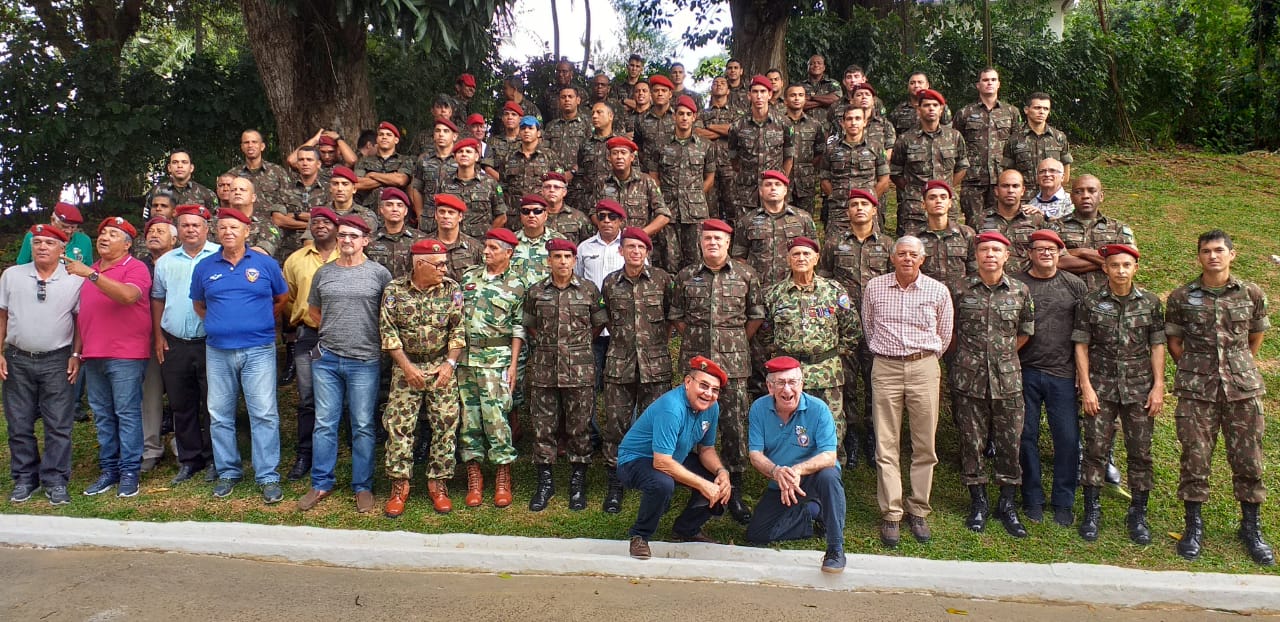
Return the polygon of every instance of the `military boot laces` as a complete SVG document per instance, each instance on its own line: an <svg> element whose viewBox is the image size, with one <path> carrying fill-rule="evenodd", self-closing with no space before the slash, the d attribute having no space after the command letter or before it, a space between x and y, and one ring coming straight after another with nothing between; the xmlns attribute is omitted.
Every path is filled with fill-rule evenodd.
<svg viewBox="0 0 1280 622"><path fill-rule="evenodd" d="M971 498L971 502L969 514L966 520L966 527L972 531L981 533L984 530L989 511L989 506L986 493L986 489L984 485L970 485L969 490Z"/></svg>
<svg viewBox="0 0 1280 622"><path fill-rule="evenodd" d="M1136 544L1147 545L1151 543L1151 533L1146 518L1149 491L1136 491L1132 492L1132 498L1126 518L1126 523L1130 540Z"/></svg>
<svg viewBox="0 0 1280 622"><path fill-rule="evenodd" d="M1084 505L1084 512L1078 527L1078 533L1082 539L1088 542L1095 542L1099 536L1101 516L1100 488L1096 486L1086 486L1083 491Z"/></svg>
<svg viewBox="0 0 1280 622"><path fill-rule="evenodd" d="M535 512L539 512L545 509L549 503L550 499L554 496L555 490L551 466L539 466L537 469L537 483L536 488L529 502L529 510Z"/></svg>
<svg viewBox="0 0 1280 622"><path fill-rule="evenodd" d="M998 511L1000 519L1004 528L1009 535L1016 538L1027 538L1028 533L1020 521L1017 510L1016 495L1017 485L1003 485L1001 489L1001 495L999 500Z"/></svg>
<svg viewBox="0 0 1280 622"><path fill-rule="evenodd" d="M573 511L580 511L586 508L587 502L587 480L586 465L574 465L571 473L569 507Z"/></svg>
<svg viewBox="0 0 1280 622"><path fill-rule="evenodd" d="M1263 566L1274 566L1276 563L1273 549L1263 540L1259 516L1259 503L1241 503L1242 511L1242 519L1238 534L1254 562Z"/></svg>
<svg viewBox="0 0 1280 622"><path fill-rule="evenodd" d="M1195 560L1200 556L1203 534L1203 524L1201 516L1201 503L1188 501L1183 503L1185 508L1184 521L1184 530L1177 546L1177 553L1182 557L1189 560Z"/></svg>

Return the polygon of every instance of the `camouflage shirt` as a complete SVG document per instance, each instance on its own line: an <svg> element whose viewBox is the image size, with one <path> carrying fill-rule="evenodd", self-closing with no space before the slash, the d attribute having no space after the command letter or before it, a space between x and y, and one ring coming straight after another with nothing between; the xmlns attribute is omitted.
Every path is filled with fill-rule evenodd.
<svg viewBox="0 0 1280 622"><path fill-rule="evenodd" d="M975 102L961 109L957 118L953 125L964 137L970 162L970 168L964 183L988 185L996 183L1001 167L1005 143L1009 138L1013 129L1020 126L1022 122L1021 114L1018 108L997 100L993 108L989 109L981 101Z"/></svg>
<svg viewBox="0 0 1280 622"><path fill-rule="evenodd" d="M656 114L654 107L650 107L644 114L638 116L634 133L635 142L640 149L638 163L643 172L648 173L656 171L660 157L660 149L674 132L674 117L672 108L668 107L667 111L661 115Z"/></svg>
<svg viewBox="0 0 1280 622"><path fill-rule="evenodd" d="M551 272L547 262L550 253L546 249L546 243L553 239L567 239L561 234L547 225L541 235L535 238L531 238L522 230L516 231L516 236L519 242L515 248L511 261L512 267L521 272L526 283L536 283L548 277Z"/></svg>
<svg viewBox="0 0 1280 622"><path fill-rule="evenodd" d="M897 133L892 124L883 116L876 114L868 121L864 132L868 145L878 148L885 151L892 149L896 142L897 137Z"/></svg>
<svg viewBox="0 0 1280 622"><path fill-rule="evenodd" d="M210 210L216 209L217 203L217 197L214 191L192 180L184 187L177 187L171 179L166 179L155 186L146 196L146 207L143 214L144 218L150 218L150 200L160 192L164 192L174 197L174 207L187 204L199 204Z"/></svg>
<svg viewBox="0 0 1280 622"><path fill-rule="evenodd" d="M542 118L545 125L556 119L560 118L561 113L559 103L559 96L563 86L572 86L577 91L580 102L578 110L578 116L585 116L589 118L590 111L586 104L589 100L589 92L581 86L552 84L545 88L540 107L545 114ZM526 115L532 114L527 107L528 103L521 103Z"/></svg>
<svg viewBox="0 0 1280 622"><path fill-rule="evenodd" d="M815 159L823 155L827 142L824 124L812 113L821 111L825 114L825 109L820 108L803 114L797 121L783 115L783 122L790 127L794 144L794 158L790 175L792 202L797 203L814 196L818 177Z"/></svg>
<svg viewBox="0 0 1280 622"><path fill-rule="evenodd" d="M495 168L500 170L501 165L512 152L518 150L520 145L520 140L515 136L508 138L500 134L495 134L490 136L487 142L489 149L489 156L493 163Z"/></svg>
<svg viewBox="0 0 1280 622"><path fill-rule="evenodd" d="M353 202L350 208L343 210L332 204L328 205L338 217L345 217L351 215L359 215L371 228L376 229L382 225L381 218L371 209L365 207Z"/></svg>
<svg viewBox="0 0 1280 622"><path fill-rule="evenodd" d="M953 295L959 290L967 278L977 274L974 239L977 233L970 227L949 221L947 228L941 231L934 231L927 228L917 235L924 247L925 259L920 269L922 273L944 284Z"/></svg>
<svg viewBox="0 0 1280 622"><path fill-rule="evenodd" d="M421 239L426 239L426 234L416 229L405 226L398 234L389 234L384 226L379 228L370 236L370 241L365 249L365 253L368 258L384 266L391 274L393 278L398 279L411 273L413 267L410 249L415 242Z"/></svg>
<svg viewBox="0 0 1280 622"><path fill-rule="evenodd" d="M466 342L462 323L464 310L462 290L457 282L447 277L440 283L423 289L416 287L409 276L393 279L384 290L381 304L379 329L382 349L388 351L400 349L413 360L429 365L442 363L451 349L465 350Z"/></svg>
<svg viewBox="0 0 1280 622"><path fill-rule="evenodd" d="M531 348L527 367L529 380L532 386L545 387L578 387L593 386L595 382L595 362L592 346L595 329L604 326L607 316L599 290L588 280L573 276L564 288L557 287L549 276L528 288L524 307L524 324Z"/></svg>
<svg viewBox="0 0 1280 622"><path fill-rule="evenodd" d="M844 378L840 355L853 352L861 335L859 315L845 289L836 281L816 275L812 284L802 287L789 278L768 288L763 298L767 323L762 329L770 357L784 355L795 357L801 362L805 386L809 388L829 388L843 385Z"/></svg>
<svg viewBox="0 0 1280 622"><path fill-rule="evenodd" d="M1035 324L1034 302L1026 285L1006 274L993 286L986 285L979 276L970 277L953 297L956 322L956 347L951 376L952 389L961 394L977 398L1004 399L1020 398L1022 393L1022 375L1017 349L1017 336L1034 334Z"/></svg>
<svg viewBox="0 0 1280 622"><path fill-rule="evenodd" d="M872 232L867 238L860 240L852 231L846 232L838 238L830 238L823 244L817 272L822 276L835 279L839 283L844 286L856 309L861 309L863 289L872 278L891 272L893 268L890 260L894 241L892 237L878 230Z"/></svg>
<svg viewBox="0 0 1280 622"><path fill-rule="evenodd" d="M668 319L674 322L684 322L686 326L681 345L680 360L684 366L694 356L703 355L718 363L730 378L747 378L751 373L749 344L746 332L747 321L764 320L764 312L760 282L754 270L744 262L730 259L720 270L713 270L700 261L681 270L675 279L675 287Z"/></svg>
<svg viewBox="0 0 1280 622"><path fill-rule="evenodd" d="M890 175L905 178L905 185L898 193L899 202L898 211L900 220L926 221L926 217L921 203L924 186L931 180L942 180L950 184L954 175L969 168L966 144L959 132L948 127L940 127L936 132L925 132L917 127L899 135L890 158ZM955 200L952 210L954 219L959 219L959 202Z"/></svg>
<svg viewBox="0 0 1280 622"><path fill-rule="evenodd" d="M610 174L610 165L608 161L608 150L606 144L608 140L618 135L616 132L606 136L596 134L589 137L580 146L577 154L576 169L572 183L575 187L583 190L589 195L594 195ZM581 205L585 209L592 209L595 205Z"/></svg>
<svg viewBox="0 0 1280 622"><path fill-rule="evenodd" d="M311 185L306 185L299 179L295 178L282 192L284 213L296 218L305 213L309 214L311 208L330 205L332 201L327 182L318 179ZM282 238L280 252L281 257L287 257L294 251L301 247L304 239L309 238L309 230L305 228L300 230L281 230Z"/></svg>
<svg viewBox="0 0 1280 622"><path fill-rule="evenodd" d="M292 182L293 176L282 166L263 160L260 169L249 169L247 165L230 168L225 174L246 178L252 181L256 198L256 206L262 208L264 212L280 212L285 211L283 204L284 200L282 193L283 189Z"/></svg>
<svg viewBox="0 0 1280 622"><path fill-rule="evenodd" d="M354 168L354 173L359 177L365 177L370 172L390 174L401 173L409 177L415 177L415 165L412 157L396 153L384 158L375 153L374 155L361 157L357 162ZM357 192L355 202L366 207L375 208L378 202L381 190L380 189L366 190Z"/></svg>
<svg viewBox="0 0 1280 622"><path fill-rule="evenodd" d="M542 148L548 151L552 156L553 165L557 169L565 171L571 171L577 166L579 149L592 134L592 127L587 117L579 115L572 119L559 118L547 123L542 139Z"/></svg>
<svg viewBox="0 0 1280 622"><path fill-rule="evenodd" d="M460 365L487 368L501 368L511 365L511 339L516 338L525 340L523 324L523 306L527 285L520 272L509 266L502 274L487 275L485 266L480 265L465 272L460 283L464 299L463 324L467 345L464 355L459 360Z"/></svg>
<svg viewBox="0 0 1280 622"><path fill-rule="evenodd" d="M786 204L782 210L774 215L762 207L753 209L739 218L734 228L735 233L730 251L732 257L744 260L753 268L763 284L770 285L788 278L790 271L788 265L788 243L797 237L816 238L816 229L811 216L804 211Z"/></svg>
<svg viewBox="0 0 1280 622"><path fill-rule="evenodd" d="M900 104L888 113L887 119L892 125L896 133L900 135L910 130L920 128L919 116L916 107L909 99ZM952 114L949 107L943 105L940 120L940 126L948 127L952 126Z"/></svg>
<svg viewBox="0 0 1280 622"><path fill-rule="evenodd" d="M789 126L778 116L771 112L762 122L756 122L749 113L732 124L727 140L730 161L737 161L737 181L740 186L755 187L759 182L760 174L767 170L782 170L785 160L794 158L796 153L794 136Z"/></svg>
<svg viewBox="0 0 1280 622"><path fill-rule="evenodd" d="M661 189L677 223L696 224L709 216L707 200L703 187L706 175L715 174L715 163L710 150L712 143L694 134L685 139L676 138L674 132L661 148L657 170Z"/></svg>
<svg viewBox="0 0 1280 622"><path fill-rule="evenodd" d="M1001 161L1001 170L1013 168L1022 174L1027 197L1036 192L1036 170L1042 159L1051 158L1059 160L1065 167L1073 162L1066 134L1046 124L1044 133L1036 135L1026 124L1013 131L1004 145Z"/></svg>
<svg viewBox="0 0 1280 622"><path fill-rule="evenodd" d="M827 222L829 228L845 231L849 230L849 217L846 207L850 189L859 188L873 192L878 178L889 174L889 170L884 150L875 147L866 140L864 134L864 140L856 144L851 144L844 137L828 146L822 160L819 174L820 178L831 183L830 203L831 207Z"/></svg>
<svg viewBox="0 0 1280 622"><path fill-rule="evenodd" d="M1029 216L1019 210L1012 219L1006 218L997 211L987 214L978 228L978 232L997 231L1006 237L1013 245L1009 250L1009 257L1004 269L1008 273L1013 273L1025 271L1029 264L1028 252L1030 245L1030 235L1037 230L1048 227L1041 214Z"/></svg>
<svg viewBox="0 0 1280 622"><path fill-rule="evenodd" d="M1166 300L1165 327L1167 336L1182 338L1183 353L1178 361L1173 393L1179 397L1217 402L1247 399L1265 394L1264 382L1248 344L1249 335L1270 329L1266 295L1258 285L1232 276L1223 289L1205 287L1200 278L1171 292Z"/></svg>
<svg viewBox="0 0 1280 622"><path fill-rule="evenodd" d="M516 224L508 226L518 226L518 210L521 198L525 195L535 193L541 188L542 179L546 173L557 169L552 158L552 153L539 146L531 155L526 155L519 147L511 152L503 161L500 171L502 177L503 193L507 199L508 221L516 217Z"/></svg>
<svg viewBox="0 0 1280 622"><path fill-rule="evenodd" d="M416 190L422 195L424 204L422 217L424 221L431 221L434 216L434 204L432 199L433 195L442 192L445 181L456 177L458 168L457 164L452 155L442 158L436 153L434 145L419 156L414 162L410 187Z"/></svg>
<svg viewBox="0 0 1280 622"><path fill-rule="evenodd" d="M571 207L565 205L557 212L548 212L547 227L561 233L563 237L573 242L575 245L596 234L595 226L584 213Z"/></svg>
<svg viewBox="0 0 1280 622"><path fill-rule="evenodd" d="M451 244L442 242L447 249L448 271L448 276L457 280L469 269L483 264L483 244L475 238L468 235L464 232L460 232L457 240Z"/></svg>
<svg viewBox="0 0 1280 622"><path fill-rule="evenodd" d="M503 188L488 175L479 175L468 180L459 179L456 175L441 185L440 193L458 196L468 208L461 216L459 227L465 235L479 238L491 228L494 220L506 213L506 206L503 201ZM434 219L434 205L432 201L431 216ZM425 215L427 209L424 205L424 221L429 218ZM436 224L432 221L430 228L434 229Z"/></svg>
<svg viewBox="0 0 1280 622"><path fill-rule="evenodd" d="M1092 221L1082 219L1078 213L1073 212L1058 220L1049 221L1046 226L1057 232L1068 249L1085 248L1096 249L1109 244L1125 244L1137 247L1134 235L1130 227L1119 221L1098 213ZM1100 288L1107 280L1105 273L1099 269L1078 275L1084 280L1089 291Z"/></svg>
<svg viewBox="0 0 1280 622"><path fill-rule="evenodd" d="M620 180L614 175L607 176L591 202L593 204L602 198L610 198L619 202L627 212L627 226L645 227L657 216L665 216L670 219L672 214L666 204L657 182L652 177L641 173L633 166L629 175L625 180Z"/></svg>
<svg viewBox="0 0 1280 622"><path fill-rule="evenodd" d="M710 106L698 112L698 119L695 126L706 129L710 126L730 126L745 115L745 111L727 102L724 106ZM716 166L717 175L732 175L731 161L727 144L727 136L711 141L712 146L709 152L712 156Z"/></svg>
<svg viewBox="0 0 1280 622"><path fill-rule="evenodd" d="M1151 355L1152 347L1166 343L1163 305L1157 296L1134 286L1129 296L1120 297L1113 294L1108 286L1086 294L1076 308L1071 338L1073 342L1088 345L1089 380L1099 400L1124 404L1143 404L1154 383Z"/></svg>
<svg viewBox="0 0 1280 622"><path fill-rule="evenodd" d="M830 77L822 76L815 80L807 78L800 83L805 88L807 101L813 101L814 95L837 95L840 99L836 103L842 101L844 93L841 85ZM828 107L819 106L805 113L824 126L829 118Z"/></svg>
<svg viewBox="0 0 1280 622"><path fill-rule="evenodd" d="M604 378L615 384L671 382L672 368L668 347L670 332L667 317L672 300L674 283L671 275L658 267L645 266L639 275L633 278L627 275L624 268L605 276L601 290L608 314L607 330L610 336L604 364Z"/></svg>

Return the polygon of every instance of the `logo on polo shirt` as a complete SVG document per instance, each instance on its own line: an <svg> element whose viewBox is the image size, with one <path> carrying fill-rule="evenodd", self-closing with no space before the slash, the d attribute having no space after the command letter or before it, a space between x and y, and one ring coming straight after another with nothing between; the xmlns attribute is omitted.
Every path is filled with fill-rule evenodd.
<svg viewBox="0 0 1280 622"><path fill-rule="evenodd" d="M250 268L245 271L246 278L250 283L254 283L259 278L260 274L259 270L255 268Z"/></svg>
<svg viewBox="0 0 1280 622"><path fill-rule="evenodd" d="M703 434L705 434L708 430L710 426L710 422L705 420L701 422L701 429Z"/></svg>
<svg viewBox="0 0 1280 622"><path fill-rule="evenodd" d="M806 447L809 445L810 439L804 426L797 425L795 428L795 432L797 436L797 442L799 446Z"/></svg>

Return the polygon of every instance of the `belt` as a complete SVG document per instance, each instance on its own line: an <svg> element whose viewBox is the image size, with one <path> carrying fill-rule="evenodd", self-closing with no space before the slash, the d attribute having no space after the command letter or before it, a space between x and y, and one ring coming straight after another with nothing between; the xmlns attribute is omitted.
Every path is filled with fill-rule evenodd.
<svg viewBox="0 0 1280 622"><path fill-rule="evenodd" d="M171 340L186 344L197 345L202 345L207 341L204 337L192 339L187 339L175 336L165 331L164 334L166 340Z"/></svg>
<svg viewBox="0 0 1280 622"><path fill-rule="evenodd" d="M935 353L931 351L920 351L915 353L902 356L875 354L875 356L889 360L907 362L915 361L934 356Z"/></svg>
<svg viewBox="0 0 1280 622"><path fill-rule="evenodd" d="M490 338L471 341L467 344L471 347L483 348L494 347L502 347L511 345L511 337L493 337L495 338Z"/></svg>
<svg viewBox="0 0 1280 622"><path fill-rule="evenodd" d="M818 354L810 355L790 355L802 364L812 365L826 361L836 357L839 355L838 349L832 349Z"/></svg>
<svg viewBox="0 0 1280 622"><path fill-rule="evenodd" d="M27 358L36 359L48 358L60 354L66 356L67 351L71 350L71 346L64 346L64 347L40 353L30 352L11 346L6 346L5 349L6 356L16 355Z"/></svg>

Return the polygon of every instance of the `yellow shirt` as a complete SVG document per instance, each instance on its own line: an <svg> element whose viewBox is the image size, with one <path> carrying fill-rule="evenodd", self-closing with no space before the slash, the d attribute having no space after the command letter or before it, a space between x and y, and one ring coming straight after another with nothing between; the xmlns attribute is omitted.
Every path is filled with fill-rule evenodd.
<svg viewBox="0 0 1280 622"><path fill-rule="evenodd" d="M294 327L304 324L313 329L318 330L318 326L314 325L308 313L308 300L314 274L323 264L335 261L340 254L336 246L330 253L327 260L322 260L320 253L313 245L307 245L292 253L284 262L283 271L290 296L289 325Z"/></svg>

